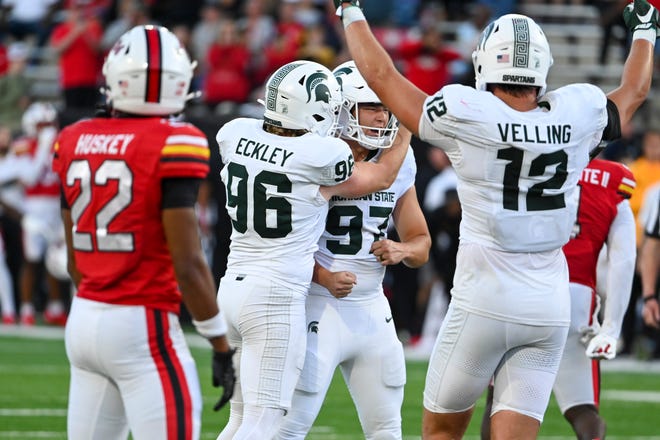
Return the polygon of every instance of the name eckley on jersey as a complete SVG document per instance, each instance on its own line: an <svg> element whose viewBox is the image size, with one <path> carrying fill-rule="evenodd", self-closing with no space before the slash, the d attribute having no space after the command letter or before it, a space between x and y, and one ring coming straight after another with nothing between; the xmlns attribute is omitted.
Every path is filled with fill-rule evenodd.
<svg viewBox="0 0 660 440"><path fill-rule="evenodd" d="M279 147L273 147L270 145L245 138L240 138L236 146L235 151L236 154L280 166L284 168L286 161L295 153Z"/></svg>

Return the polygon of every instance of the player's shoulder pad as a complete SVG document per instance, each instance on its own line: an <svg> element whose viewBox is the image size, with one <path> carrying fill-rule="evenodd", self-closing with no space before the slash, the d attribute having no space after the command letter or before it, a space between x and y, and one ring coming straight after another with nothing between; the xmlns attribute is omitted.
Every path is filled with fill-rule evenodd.
<svg viewBox="0 0 660 440"><path fill-rule="evenodd" d="M220 127L215 136L215 140L221 155L224 161L228 156L228 147L247 133L252 133L256 130L261 130L261 121L251 118L244 118L240 117L228 121Z"/></svg>
<svg viewBox="0 0 660 440"><path fill-rule="evenodd" d="M629 199L633 194L636 187L636 180L631 170L625 165L619 162L600 159L594 159L589 163L588 168L596 168L609 173L610 177L607 184L608 188L615 192L624 199Z"/></svg>
<svg viewBox="0 0 660 440"><path fill-rule="evenodd" d="M203 132L198 128L191 124L187 123L166 121L170 129L163 142L160 155L160 162L161 172L164 177L183 177L204 178L208 172L208 164L210 156L210 152L207 139Z"/></svg>
<svg viewBox="0 0 660 440"><path fill-rule="evenodd" d="M607 98L604 92L598 87L591 84L583 83L576 83L567 85L551 91L542 96L539 102L549 102L551 109L555 103L563 106L572 107L582 113L589 108L593 108L602 111L606 106Z"/></svg>
<svg viewBox="0 0 660 440"><path fill-rule="evenodd" d="M299 166L301 171L306 175L307 179L317 184L325 186L331 186L341 183L349 178L352 174L354 163L351 149L346 142L338 138L330 137L323 137L313 134L308 134L310 144L310 148L304 151L299 160Z"/></svg>
<svg viewBox="0 0 660 440"><path fill-rule="evenodd" d="M473 109L480 108L484 103L484 92L478 91L471 87L458 84L451 84L445 86L433 95L429 96L425 103L425 108L428 112L432 105L436 107L441 103L439 110L445 113L456 115L463 113L472 111Z"/></svg>

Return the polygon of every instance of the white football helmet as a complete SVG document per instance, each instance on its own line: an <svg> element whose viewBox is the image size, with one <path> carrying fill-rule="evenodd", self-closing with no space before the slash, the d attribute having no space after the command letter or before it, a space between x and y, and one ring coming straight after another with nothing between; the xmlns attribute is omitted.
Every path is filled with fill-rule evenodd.
<svg viewBox="0 0 660 440"><path fill-rule="evenodd" d="M553 60L548 42L544 33L538 24L528 17L520 14L507 14L490 23L482 33L478 46L472 55L476 78L476 83L475 87L479 90L486 90L487 83L510 84L536 86L540 88L538 96L544 95L547 86L546 81L548 72L553 63Z"/></svg>
<svg viewBox="0 0 660 440"><path fill-rule="evenodd" d="M390 111L390 117L385 127L377 127L367 126L360 123L358 110L359 104L381 104L381 100L367 84L355 65L354 61L348 61L335 68L333 72L341 87L343 100L340 122L343 128L341 133L342 137L358 141L361 146L371 150L379 148L390 148L398 131L398 120ZM376 131L378 135L369 135L364 131Z"/></svg>
<svg viewBox="0 0 660 440"><path fill-rule="evenodd" d="M41 125L56 124L58 116L56 108L50 102L34 102L24 111L21 122L23 133L30 137L36 137L37 135L39 126Z"/></svg>
<svg viewBox="0 0 660 440"><path fill-rule="evenodd" d="M338 121L342 99L340 86L330 70L318 63L310 61L295 61L280 67L267 81L265 87L265 101L259 101L265 106L264 123L274 126L291 129L303 129L324 136L338 136L340 131Z"/></svg>
<svg viewBox="0 0 660 440"><path fill-rule="evenodd" d="M106 81L105 93L109 102L114 109L133 114L163 116L177 113L183 110L186 101L196 95L187 93L196 63L191 62L187 53L176 36L164 27L152 25L142 25L133 28L122 35L109 52L105 60L102 71Z"/></svg>

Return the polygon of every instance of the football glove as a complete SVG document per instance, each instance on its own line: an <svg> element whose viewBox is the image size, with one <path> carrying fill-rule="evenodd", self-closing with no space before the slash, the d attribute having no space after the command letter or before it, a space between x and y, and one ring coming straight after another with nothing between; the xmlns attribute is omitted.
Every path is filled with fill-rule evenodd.
<svg viewBox="0 0 660 440"><path fill-rule="evenodd" d="M599 333L592 338L587 347L585 353L589 358L610 360L615 358L617 350L617 340L614 338L604 333Z"/></svg>
<svg viewBox="0 0 660 440"><path fill-rule="evenodd" d="M645 0L634 0L623 9L623 17L626 25L633 33L636 31L655 30L656 38L660 35L660 30L658 27L659 19L658 10Z"/></svg>
<svg viewBox="0 0 660 440"><path fill-rule="evenodd" d="M586 348L593 337L597 335L600 329L600 325L596 322L595 325L589 326L584 326L579 329L580 336L579 340Z"/></svg>
<svg viewBox="0 0 660 440"><path fill-rule="evenodd" d="M223 387L223 393L218 401L213 408L216 411L220 410L230 399L232 397L236 380L234 367L233 366L232 358L236 350L231 348L228 352L216 352L214 351L212 359L212 382L214 387Z"/></svg>
<svg viewBox="0 0 660 440"><path fill-rule="evenodd" d="M346 6L355 6L359 8L361 8L360 1L358 0L333 0L336 7L336 15L340 17L342 17L343 5L346 4Z"/></svg>

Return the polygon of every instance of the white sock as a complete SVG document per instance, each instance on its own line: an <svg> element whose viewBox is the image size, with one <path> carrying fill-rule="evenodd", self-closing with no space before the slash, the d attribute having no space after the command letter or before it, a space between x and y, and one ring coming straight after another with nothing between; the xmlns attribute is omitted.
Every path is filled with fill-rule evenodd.
<svg viewBox="0 0 660 440"><path fill-rule="evenodd" d="M32 303L23 303L20 308L20 312L21 316L33 316L34 314L34 307Z"/></svg>
<svg viewBox="0 0 660 440"><path fill-rule="evenodd" d="M50 313L54 315L60 315L64 313L64 306L61 300L53 300L48 303L47 310Z"/></svg>

